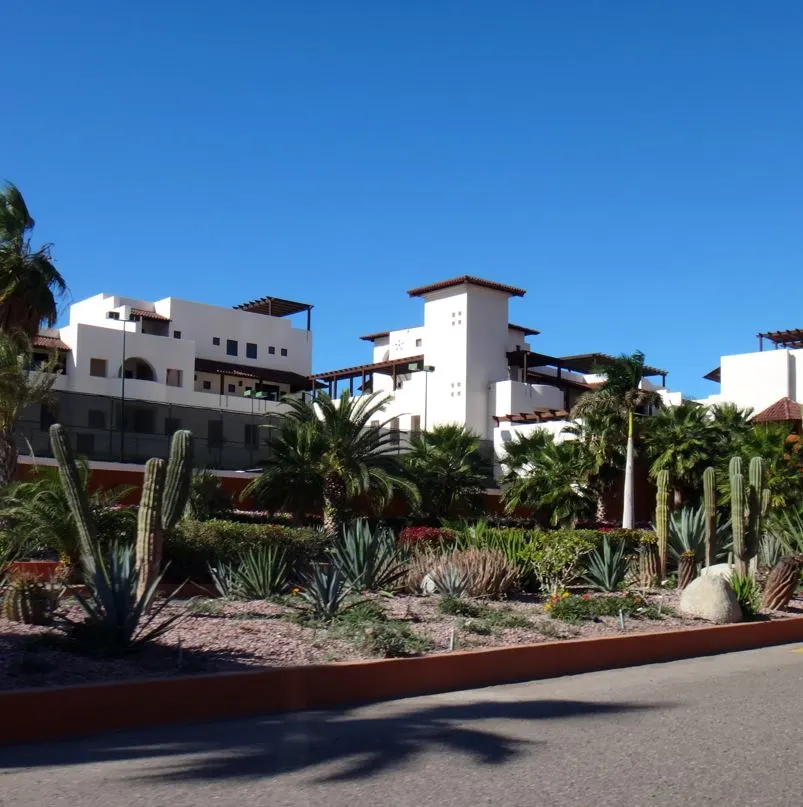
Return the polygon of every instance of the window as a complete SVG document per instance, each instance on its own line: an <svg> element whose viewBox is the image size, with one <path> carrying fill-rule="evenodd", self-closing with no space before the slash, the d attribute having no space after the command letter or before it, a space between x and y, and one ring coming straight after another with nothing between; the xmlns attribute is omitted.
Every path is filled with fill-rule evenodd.
<svg viewBox="0 0 803 807"><path fill-rule="evenodd" d="M40 429L44 431L48 430L50 426L58 421L58 413L55 409L43 404L40 410Z"/></svg>
<svg viewBox="0 0 803 807"><path fill-rule="evenodd" d="M105 429L105 413L103 410L91 409L88 412L88 427L94 429Z"/></svg>
<svg viewBox="0 0 803 807"><path fill-rule="evenodd" d="M169 417L165 419L165 435L171 436L177 431L181 428L180 419L176 418Z"/></svg>
<svg viewBox="0 0 803 807"><path fill-rule="evenodd" d="M424 341L420 338L418 338L417 340L416 338L415 345L417 347L421 347L422 345L422 341Z"/></svg>
<svg viewBox="0 0 803 807"><path fill-rule="evenodd" d="M253 343L246 343L246 357L252 359L257 359L257 345Z"/></svg>
<svg viewBox="0 0 803 807"><path fill-rule="evenodd" d="M209 447L218 447L222 445L224 441L223 430L223 424L221 420L208 420L207 439Z"/></svg>
<svg viewBox="0 0 803 807"><path fill-rule="evenodd" d="M281 348L280 354L282 357L286 357L288 356L288 352L287 348Z"/></svg>
<svg viewBox="0 0 803 807"><path fill-rule="evenodd" d="M166 386L181 387L183 379L183 374L182 370L168 368L166 371Z"/></svg>
<svg viewBox="0 0 803 807"><path fill-rule="evenodd" d="M421 419L419 415L412 415L411 418L411 431L416 433L420 432Z"/></svg>
<svg viewBox="0 0 803 807"><path fill-rule="evenodd" d="M229 339L227 342L227 347L226 351L227 355L232 356L238 356L238 341Z"/></svg>
<svg viewBox="0 0 803 807"><path fill-rule="evenodd" d="M155 423L154 410L149 408L141 407L135 407L133 414L133 432L141 434L153 434L155 430Z"/></svg>
<svg viewBox="0 0 803 807"><path fill-rule="evenodd" d="M275 355L276 349L275 351L275 346L270 346L269 345L268 350L269 355Z"/></svg>
<svg viewBox="0 0 803 807"><path fill-rule="evenodd" d="M203 390L210 390L211 388L211 382L207 380L202 381Z"/></svg>
<svg viewBox="0 0 803 807"><path fill-rule="evenodd" d="M76 450L79 455L92 455L94 452L94 443L95 435L91 433L78 433L76 441Z"/></svg>
<svg viewBox="0 0 803 807"><path fill-rule="evenodd" d="M213 337L212 342L214 346L219 346L220 344L220 338L218 337Z"/></svg>
<svg viewBox="0 0 803 807"><path fill-rule="evenodd" d="M245 445L251 448L259 448L259 424L247 424L244 425L244 439Z"/></svg>
<svg viewBox="0 0 803 807"><path fill-rule="evenodd" d="M96 358L90 358L90 376L99 377L107 377L107 363L106 359Z"/></svg>
<svg viewBox="0 0 803 807"><path fill-rule="evenodd" d="M116 311L111 311L107 312L107 314L108 319L119 320L120 318L120 313Z"/></svg>
<svg viewBox="0 0 803 807"><path fill-rule="evenodd" d="M235 393L237 388L235 384L229 382L228 387L228 393L233 394L231 393Z"/></svg>
<svg viewBox="0 0 803 807"><path fill-rule="evenodd" d="M181 339L182 337L182 332L179 330L174 330L173 333L173 337L176 339Z"/></svg>

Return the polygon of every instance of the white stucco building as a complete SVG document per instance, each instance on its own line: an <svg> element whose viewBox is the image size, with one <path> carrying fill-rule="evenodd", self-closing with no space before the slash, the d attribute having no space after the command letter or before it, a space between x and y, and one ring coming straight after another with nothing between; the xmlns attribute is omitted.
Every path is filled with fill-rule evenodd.
<svg viewBox="0 0 803 807"><path fill-rule="evenodd" d="M259 459L268 433L258 427L265 415L282 411L281 396L309 389L312 356L311 305L267 296L231 309L169 297L153 302L100 293L70 306L68 324L60 329L42 331L35 341L35 359L47 359L55 348L63 370L55 384L57 412L42 407L36 424L22 422L24 436L46 451L42 442L48 422L60 418L76 436L76 449L87 456L131 461L158 454L167 437L178 428L191 428L196 436L200 463L246 467ZM303 321L296 328L289 318L296 315Z"/></svg>
<svg viewBox="0 0 803 807"><path fill-rule="evenodd" d="M466 425L486 441L492 442L497 455L503 453L503 445L516 436L541 427L557 433L565 426L568 414L579 396L603 380L592 372L603 356L597 353L557 357L533 351L530 340L540 331L509 322L509 299L523 297L526 290L474 277L463 276L409 290L408 295L423 300L423 325L400 330L373 333L360 337L374 346L371 363L316 374L317 381L327 384L334 397L347 387L356 395L364 391L385 392L392 397L384 416L393 419L393 426L402 431L415 431L450 422ZM665 371L647 367L650 377L662 377L660 386L645 379L645 385L659 390L669 403L672 395L665 388Z"/></svg>

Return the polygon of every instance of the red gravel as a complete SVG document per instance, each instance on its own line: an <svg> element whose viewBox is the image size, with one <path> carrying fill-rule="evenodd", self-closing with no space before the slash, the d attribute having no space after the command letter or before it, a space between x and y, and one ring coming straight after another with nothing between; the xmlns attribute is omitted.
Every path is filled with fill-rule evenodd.
<svg viewBox="0 0 803 807"><path fill-rule="evenodd" d="M25 625L0 617L0 690L74 684L93 681L170 676L350 660L369 657L362 649L324 627L303 626L289 618L296 612L287 606L259 601L242 603L209 600L170 603L165 613L182 612L186 614L168 633L139 652L123 658L103 659L78 655L68 649L59 632L51 628ZM454 631L455 648L493 647L622 634L618 619L606 617L572 626L549 617L544 611L542 601L530 597L487 605L527 619L529 627L495 628L486 636L471 629L488 630L486 620L446 616L437 611L437 598L402 596L379 599L387 617L405 622L413 632L429 639L434 653L448 651ZM658 621L626 618L624 633L664 631L698 627L706 623L669 615ZM775 614L772 618L803 615L803 597L797 596L786 614ZM677 594L666 591L661 604L672 609L676 604ZM68 604L62 607L73 618L78 618L77 606ZM659 605L659 596L649 597L652 605Z"/></svg>

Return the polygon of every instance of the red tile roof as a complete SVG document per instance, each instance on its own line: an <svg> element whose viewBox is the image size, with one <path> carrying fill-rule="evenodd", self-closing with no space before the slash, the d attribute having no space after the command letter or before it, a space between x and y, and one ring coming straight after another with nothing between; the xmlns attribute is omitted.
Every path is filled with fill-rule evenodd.
<svg viewBox="0 0 803 807"><path fill-rule="evenodd" d="M141 309L131 308L130 313L132 317L139 317L142 319L146 319L160 321L170 321L170 318L164 316L152 311L143 310Z"/></svg>
<svg viewBox="0 0 803 807"><path fill-rule="evenodd" d="M511 296L524 296L526 291L519 288L471 276L465 275L408 290L408 295L412 297L421 296L437 291L465 284L470 285L477 286L505 293Z"/></svg>
<svg viewBox="0 0 803 807"><path fill-rule="evenodd" d="M71 348L59 338L48 336L37 335L32 342L33 347L38 347L61 350L70 352Z"/></svg>
<svg viewBox="0 0 803 807"><path fill-rule="evenodd" d="M753 422L763 423L774 422L799 421L801 418L801 405L788 397L784 397L774 403L753 417Z"/></svg>

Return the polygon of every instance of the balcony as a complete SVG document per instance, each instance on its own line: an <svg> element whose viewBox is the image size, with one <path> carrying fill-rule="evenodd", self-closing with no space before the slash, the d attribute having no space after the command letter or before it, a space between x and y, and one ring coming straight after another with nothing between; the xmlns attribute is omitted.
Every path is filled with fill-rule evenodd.
<svg viewBox="0 0 803 807"><path fill-rule="evenodd" d="M512 415L550 410L561 411L566 410L566 402L564 390L548 384L532 384L516 381L501 381L491 386L490 393L492 397L490 409L494 417L503 418Z"/></svg>

